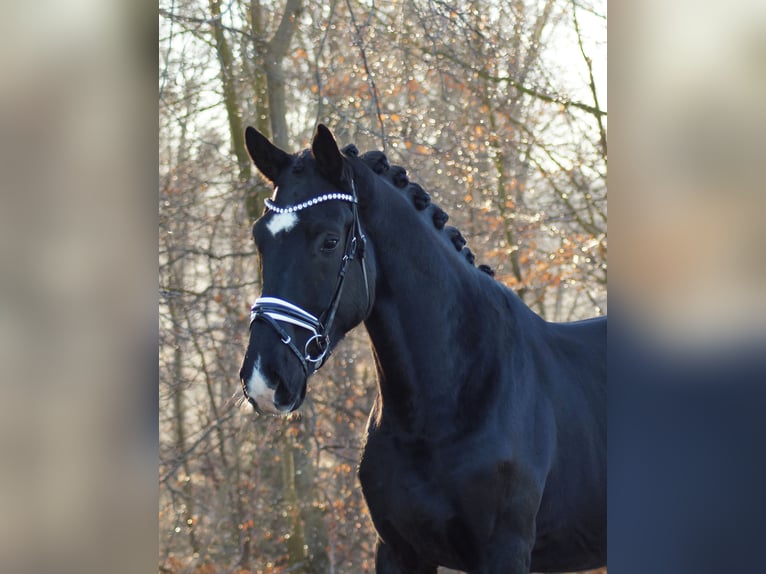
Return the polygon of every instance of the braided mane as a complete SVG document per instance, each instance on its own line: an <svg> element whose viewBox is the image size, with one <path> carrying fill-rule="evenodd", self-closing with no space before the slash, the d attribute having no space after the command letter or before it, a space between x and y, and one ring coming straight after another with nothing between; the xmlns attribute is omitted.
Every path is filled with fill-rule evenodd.
<svg viewBox="0 0 766 574"><path fill-rule="evenodd" d="M404 167L390 164L384 152L377 150L367 152L361 155L354 144L349 144L342 149L343 153L351 157L358 157L376 174L386 180L409 197L415 209L420 213L422 218L431 222L442 237L458 251L471 266L475 266L475 256L467 245L467 241L457 227L446 225L449 218L448 214L437 205L431 202L430 196L420 184L410 181ZM478 266L479 270L493 277L495 275L494 271L490 266L483 264Z"/></svg>

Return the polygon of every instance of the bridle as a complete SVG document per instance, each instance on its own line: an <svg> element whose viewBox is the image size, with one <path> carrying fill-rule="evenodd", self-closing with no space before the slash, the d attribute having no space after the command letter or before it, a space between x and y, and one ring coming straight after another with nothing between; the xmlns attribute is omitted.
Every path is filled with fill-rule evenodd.
<svg viewBox="0 0 766 574"><path fill-rule="evenodd" d="M278 297L259 297L251 307L250 329L255 321L260 320L270 325L281 338L282 343L286 345L299 360L306 377L317 371L324 363L330 352L331 344L329 336L340 302L347 270L350 262L358 258L362 267L367 301L365 317L370 313L371 301L365 257L366 237L362 230L357 207L358 203L355 185L352 179L351 184L351 194L341 193L330 193L315 197L298 204L284 207L278 206L269 199L265 201L266 209L278 214L294 213L326 201L337 200L351 203L353 220L347 235L344 254L341 262L336 285L333 296L325 310L317 317L293 303ZM302 353L280 323L288 323L311 332Z"/></svg>

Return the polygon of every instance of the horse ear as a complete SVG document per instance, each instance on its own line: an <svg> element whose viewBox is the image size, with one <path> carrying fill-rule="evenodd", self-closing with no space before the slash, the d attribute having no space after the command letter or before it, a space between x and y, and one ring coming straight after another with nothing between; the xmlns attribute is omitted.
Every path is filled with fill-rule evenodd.
<svg viewBox="0 0 766 574"><path fill-rule="evenodd" d="M275 182L280 173L290 162L291 156L270 142L267 137L253 127L247 126L245 133L246 147L258 170L270 181Z"/></svg>
<svg viewBox="0 0 766 574"><path fill-rule="evenodd" d="M328 180L334 183L340 183L343 171L343 157L331 132L325 125L319 124L315 135L312 142L312 151L317 163L317 167L322 175Z"/></svg>

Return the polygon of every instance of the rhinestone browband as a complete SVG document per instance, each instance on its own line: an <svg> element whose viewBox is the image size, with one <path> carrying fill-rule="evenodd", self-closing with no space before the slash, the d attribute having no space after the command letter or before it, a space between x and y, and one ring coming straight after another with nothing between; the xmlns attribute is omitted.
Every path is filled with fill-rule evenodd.
<svg viewBox="0 0 766 574"><path fill-rule="evenodd" d="M275 204L269 199L265 199L265 204L268 209L278 214L287 213L293 213L323 202L333 200L340 200L355 203L357 202L353 195L340 193L331 193L312 198L299 204L286 207L280 207Z"/></svg>

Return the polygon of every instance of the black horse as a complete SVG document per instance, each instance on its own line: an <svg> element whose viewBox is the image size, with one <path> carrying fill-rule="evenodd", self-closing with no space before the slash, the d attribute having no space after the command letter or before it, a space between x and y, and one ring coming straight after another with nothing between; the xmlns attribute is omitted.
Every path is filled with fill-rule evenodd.
<svg viewBox="0 0 766 574"><path fill-rule="evenodd" d="M379 574L435 573L439 565L474 573L560 572L596 568L606 564L606 318L563 324L547 323L531 311L515 294L472 265L473 259L458 231L444 226L446 214L433 205L421 187L408 182L403 169L390 167L378 151L360 156L352 145L341 152L328 128L319 125L310 150L289 156L253 128L246 129L247 148L260 172L274 184L274 193L252 231L263 263L263 295L253 304L250 339L240 376L247 399L260 411L283 414L299 408L305 395L308 377L322 365L332 347L351 329L363 321L371 339L378 375L378 394L371 412L358 476L377 533L376 570Z"/></svg>

